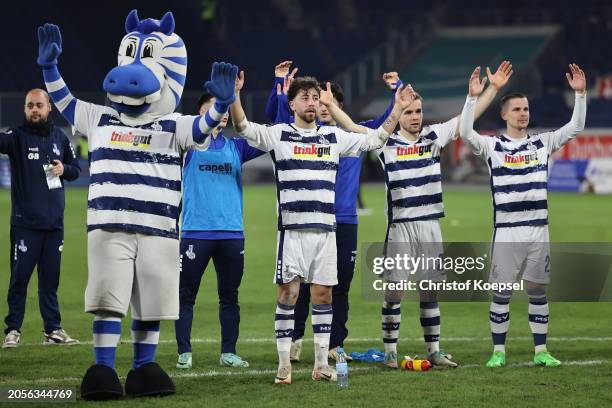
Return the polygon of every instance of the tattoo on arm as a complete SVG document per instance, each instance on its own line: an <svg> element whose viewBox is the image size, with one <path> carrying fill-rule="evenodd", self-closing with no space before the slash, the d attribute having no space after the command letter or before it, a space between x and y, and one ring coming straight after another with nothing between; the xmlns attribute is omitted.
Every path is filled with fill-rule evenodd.
<svg viewBox="0 0 612 408"><path fill-rule="evenodd" d="M383 127L390 126L397 123L398 119L398 115L396 113L392 112L387 118L383 124Z"/></svg>

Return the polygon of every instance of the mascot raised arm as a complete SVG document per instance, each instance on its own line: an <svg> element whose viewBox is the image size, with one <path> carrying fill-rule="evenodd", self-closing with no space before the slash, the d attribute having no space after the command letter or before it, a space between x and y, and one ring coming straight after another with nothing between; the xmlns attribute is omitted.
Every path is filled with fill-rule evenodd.
<svg viewBox="0 0 612 408"><path fill-rule="evenodd" d="M116 350L121 334L121 321L131 306L133 351L133 367L126 376L125 393L134 396L166 395L176 392L172 380L155 361L161 320L177 320L179 312L179 260L178 221L181 196L181 154L195 143L200 143L218 124L235 98L234 90L237 67L224 63L214 63L210 80L205 85L208 91L216 97L216 104L204 116L185 116L174 112L179 103L185 82L187 69L187 51L182 39L174 32L175 24L173 16L169 11L160 19L139 19L135 9L128 15L125 24L126 33L119 46L118 63L104 78L103 87L111 103L110 107L92 104L76 99L70 92L57 68L57 60L62 50L61 34L58 26L47 24L38 28L39 50L38 63L42 68L47 90L61 113L78 131L88 136L90 155L90 177L87 218L88 244L88 281L85 296L85 310L94 314L93 329L95 364L88 369L81 384L81 396L86 399L110 399L123 397L123 388L114 367Z"/></svg>

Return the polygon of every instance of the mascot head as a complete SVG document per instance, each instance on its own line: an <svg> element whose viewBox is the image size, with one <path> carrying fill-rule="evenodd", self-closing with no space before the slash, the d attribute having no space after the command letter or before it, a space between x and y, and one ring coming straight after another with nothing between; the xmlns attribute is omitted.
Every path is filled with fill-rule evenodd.
<svg viewBox="0 0 612 408"><path fill-rule="evenodd" d="M125 24L126 33L121 42L118 54L118 66L114 68L106 75L103 84L114 109L123 114L133 117L145 116L153 120L174 111L178 105L183 91L187 68L187 57L186 48L181 38L174 33L175 23L172 13L168 11L160 20L150 19L140 20L135 9L128 14Z"/></svg>

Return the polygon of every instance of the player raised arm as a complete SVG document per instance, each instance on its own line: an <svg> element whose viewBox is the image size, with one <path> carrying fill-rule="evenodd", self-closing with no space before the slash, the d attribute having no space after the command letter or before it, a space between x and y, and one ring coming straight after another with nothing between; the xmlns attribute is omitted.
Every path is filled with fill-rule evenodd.
<svg viewBox="0 0 612 408"><path fill-rule="evenodd" d="M275 78L274 85L267 101L265 109L266 116L273 122L280 123L286 123L283 121L279 121L279 110L283 104L280 102L281 96L286 95L286 92L294 77L298 70L297 66L289 73L293 61L288 60L282 62L275 66Z"/></svg>
<svg viewBox="0 0 612 408"><path fill-rule="evenodd" d="M240 71L239 75L236 82L236 97L234 102L230 107L230 115L235 129L239 136L247 140L251 146L255 147L262 150L269 151L273 149L277 141L280 140L280 134L272 127L254 123L247 120L244 110L241 104L240 92L244 84L244 71Z"/></svg>
<svg viewBox="0 0 612 408"><path fill-rule="evenodd" d="M403 82L401 81L397 72L388 72L383 74L382 78L387 87L392 91L392 97L389 104L387 108L383 113L383 114L376 118L361 122L358 124L372 129L378 128L387 118L393 109L395 92L399 87L403 85Z"/></svg>
<svg viewBox="0 0 612 408"><path fill-rule="evenodd" d="M511 61L504 60L493 75L488 66L486 69L486 76L480 81L480 75L481 71L480 67L476 67L470 78L470 84L477 88L479 91L479 96L476 102L474 114L474 120L477 120L491 104L495 98L499 90L506 85L513 72ZM456 133L460 134L461 122L461 114L457 115L458 121L456 129ZM490 84L484 91L484 87L488 80Z"/></svg>
<svg viewBox="0 0 612 408"><path fill-rule="evenodd" d="M568 123L559 129L542 135L546 139L549 154L559 149L569 141L578 135L584 129L586 117L586 80L585 75L578 65L574 64L569 64L569 73L566 73L566 77L570 86L575 92L575 98L574 107L571 119Z"/></svg>
<svg viewBox="0 0 612 408"><path fill-rule="evenodd" d="M368 132L368 128L373 129L377 128L384 123L392 111L395 104L395 97L391 102L391 103L385 112L378 118L357 124L350 118L348 114L334 104L333 103L333 95L330 88L321 91L321 102L327 106L334 120L337 122L338 126L350 132L366 134ZM389 89L394 91L403 86L403 84L397 72L389 72L383 74L383 80ZM330 103L335 106L330 108L329 104Z"/></svg>
<svg viewBox="0 0 612 408"><path fill-rule="evenodd" d="M333 118L341 128L349 132L356 133L367 134L370 129L364 126L357 124L338 106L333 101L333 96L330 82L326 82L326 89L321 89L320 96L320 103L325 105Z"/></svg>
<svg viewBox="0 0 612 408"><path fill-rule="evenodd" d="M403 87L399 87L395 94L395 101L392 111L382 125L376 129L372 129L361 127L366 131L364 138L362 132L348 132L343 130L339 130L340 138L340 143L344 144L341 154L350 156L355 155L362 151L368 151L377 149L383 146L386 142L389 136L394 132L402 112L405 109L415 100L416 94L410 85ZM334 104L328 100L331 89L329 81L326 90L321 92L321 96L325 99L326 106L330 109Z"/></svg>
<svg viewBox="0 0 612 408"><path fill-rule="evenodd" d="M472 74L469 83L469 92L463 109L460 118L460 126L459 133L461 138L468 143L474 153L479 156L488 156L488 151L489 145L486 137L481 136L473 129L475 112L478 97L482 94L486 78L481 81L479 78L480 67L477 67Z"/></svg>

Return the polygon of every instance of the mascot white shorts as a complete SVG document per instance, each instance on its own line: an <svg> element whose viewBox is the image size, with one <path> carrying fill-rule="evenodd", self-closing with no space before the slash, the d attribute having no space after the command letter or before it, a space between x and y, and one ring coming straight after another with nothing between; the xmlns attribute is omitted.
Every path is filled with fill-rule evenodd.
<svg viewBox="0 0 612 408"><path fill-rule="evenodd" d="M170 238L118 231L112 232L101 230L88 231L88 280L85 296L85 312L107 311L118 313L125 317L130 305L132 318L145 321L168 320L177 320L179 313L179 240Z"/></svg>

